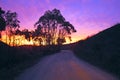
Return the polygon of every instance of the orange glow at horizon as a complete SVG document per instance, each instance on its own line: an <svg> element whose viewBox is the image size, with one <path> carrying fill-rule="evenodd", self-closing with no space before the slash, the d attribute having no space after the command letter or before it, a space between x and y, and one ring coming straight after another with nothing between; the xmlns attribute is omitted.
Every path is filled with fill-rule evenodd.
<svg viewBox="0 0 120 80"><path fill-rule="evenodd" d="M15 39L13 43L13 37L12 35L10 39L9 36L3 35L2 36L1 41L11 46L13 46L13 44L14 42L14 46L29 45L33 45L33 41L32 40L28 41L26 40L24 36L20 36L18 35L14 36Z"/></svg>
<svg viewBox="0 0 120 80"><path fill-rule="evenodd" d="M3 35L2 36L1 41L11 46L16 46L29 45L40 46L39 42L35 41L31 38L30 41L26 40L24 35L20 36L21 35L13 35L15 36L12 35L9 39L9 36L5 34ZM71 42L66 36L66 42L63 44L68 44L76 42L80 40L78 37L73 37ZM43 45L45 45L44 42ZM83 39L82 37L81 39ZM14 42L13 40L14 38Z"/></svg>

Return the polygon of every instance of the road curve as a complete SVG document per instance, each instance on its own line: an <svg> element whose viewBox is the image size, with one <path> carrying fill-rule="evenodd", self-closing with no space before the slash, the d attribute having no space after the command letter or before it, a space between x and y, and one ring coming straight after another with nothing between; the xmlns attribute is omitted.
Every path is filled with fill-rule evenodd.
<svg viewBox="0 0 120 80"><path fill-rule="evenodd" d="M77 59L74 55L72 51L66 50L62 50L62 51L53 55L49 56L48 56L43 59L37 64L30 68L26 70L21 74L17 77L16 76L15 80L119 80L117 79L111 75L91 65L81 60Z"/></svg>

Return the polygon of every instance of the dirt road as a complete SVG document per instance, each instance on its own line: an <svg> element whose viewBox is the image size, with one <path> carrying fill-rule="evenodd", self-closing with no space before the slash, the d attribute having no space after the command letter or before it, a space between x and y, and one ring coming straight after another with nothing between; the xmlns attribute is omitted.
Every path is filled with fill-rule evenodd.
<svg viewBox="0 0 120 80"><path fill-rule="evenodd" d="M62 51L53 55L48 56L41 60L39 63L28 69L17 77L15 80L118 80L115 78L111 75L91 65L81 60L77 59L74 55L72 51L66 50L62 50Z"/></svg>

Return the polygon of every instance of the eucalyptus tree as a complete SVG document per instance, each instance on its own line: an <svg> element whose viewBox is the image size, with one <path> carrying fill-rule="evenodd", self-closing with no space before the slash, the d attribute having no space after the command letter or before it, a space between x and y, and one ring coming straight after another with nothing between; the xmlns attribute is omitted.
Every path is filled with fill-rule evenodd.
<svg viewBox="0 0 120 80"><path fill-rule="evenodd" d="M13 45L14 47L14 43L15 35L14 35L16 30L21 27L19 25L20 21L18 19L18 14L15 12L7 11L5 14L6 25L8 29L10 40L11 43L11 35L13 35Z"/></svg>
<svg viewBox="0 0 120 80"><path fill-rule="evenodd" d="M3 14L6 12L0 8L0 39L1 37L1 33L4 29L5 31L6 24Z"/></svg>
<svg viewBox="0 0 120 80"><path fill-rule="evenodd" d="M54 9L51 11L49 10L44 13L44 16L43 14L35 24L35 28L36 26L39 34L43 39L47 46L48 45L54 44L58 43L56 44L61 44L65 42L65 40L66 42L65 37L69 35L73 32L77 32L76 31L73 25L71 24L67 21L65 19L62 15L60 11L61 10L55 9Z"/></svg>

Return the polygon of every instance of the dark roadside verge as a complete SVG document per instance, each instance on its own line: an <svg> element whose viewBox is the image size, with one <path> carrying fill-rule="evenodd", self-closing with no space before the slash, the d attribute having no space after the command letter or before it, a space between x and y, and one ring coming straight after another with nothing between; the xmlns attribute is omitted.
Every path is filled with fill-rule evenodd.
<svg viewBox="0 0 120 80"><path fill-rule="evenodd" d="M14 78L24 71L26 69L33 66L33 65L37 64L40 60L46 56L51 55L60 51L60 48L59 47L54 45L50 46L39 46L41 47L35 46L37 47L33 46L28 46L12 47L8 46L1 43L3 45L0 45L0 80L14 80Z"/></svg>

